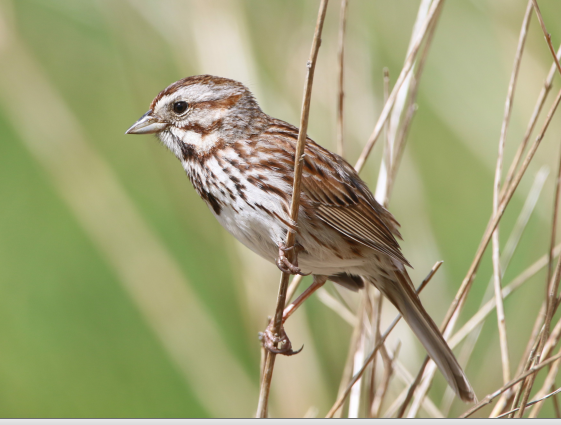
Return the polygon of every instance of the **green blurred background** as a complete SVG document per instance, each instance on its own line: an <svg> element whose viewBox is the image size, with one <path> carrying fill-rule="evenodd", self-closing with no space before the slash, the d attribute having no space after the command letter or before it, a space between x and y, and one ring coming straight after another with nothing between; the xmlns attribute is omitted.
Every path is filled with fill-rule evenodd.
<svg viewBox="0 0 561 425"><path fill-rule="evenodd" d="M191 187L178 161L152 137L124 136L124 131L147 110L152 97L169 84L188 75L208 73L241 80L253 91L265 112L292 123L298 123L304 76L319 2L290 0L155 1L141 0L0 0L0 417L202 417L253 416L257 403L260 353L257 336L274 310L279 271L241 246L221 228ZM390 208L402 225L404 254L414 266L412 277L418 283L438 259L446 261L421 298L437 323L441 321L472 260L491 211L492 183L505 97L526 2L521 0L446 1L420 85L417 111ZM350 1L346 47L346 139L349 162L355 162L376 121L383 103L382 69L387 66L393 83L401 70L419 2L410 0ZM271 399L272 416L324 415L335 399L352 328L315 297L288 322L287 330L295 346L306 345L301 355L277 360ZM549 166L550 176L505 278L506 283L548 250L554 177L557 171L561 123L556 116L500 227L505 242L540 167ZM319 144L335 149L336 62L339 1L330 2L314 85L309 133ZM506 145L507 165L521 139L552 58L534 16L530 29ZM544 294L545 272L541 272L504 303L513 371L517 365ZM490 315L466 372L480 398L502 385L496 315ZM401 361L414 373L426 354L404 324L392 335L403 342ZM477 310L492 272L488 252L460 320L461 324ZM561 2L540 0L540 6L556 47L560 41ZM374 188L381 156L381 143L374 150L362 176ZM439 374L429 395L439 402L446 384ZM456 400L450 414L461 414L467 407ZM387 324L395 313L388 307L383 312ZM550 416L553 411L549 402L541 415ZM561 80L555 76L553 93Z"/></svg>

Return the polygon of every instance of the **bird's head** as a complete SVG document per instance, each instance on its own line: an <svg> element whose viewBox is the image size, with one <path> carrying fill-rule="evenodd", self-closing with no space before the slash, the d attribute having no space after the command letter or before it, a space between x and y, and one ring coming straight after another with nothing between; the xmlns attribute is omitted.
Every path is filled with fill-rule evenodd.
<svg viewBox="0 0 561 425"><path fill-rule="evenodd" d="M249 136L259 130L259 117L263 114L251 93L244 85L234 80L208 75L197 75L180 80L172 84L158 94L152 102L148 111L132 126L127 130L125 134L155 134L180 159L184 158L186 148L191 152L200 153L208 152L218 145Z"/></svg>

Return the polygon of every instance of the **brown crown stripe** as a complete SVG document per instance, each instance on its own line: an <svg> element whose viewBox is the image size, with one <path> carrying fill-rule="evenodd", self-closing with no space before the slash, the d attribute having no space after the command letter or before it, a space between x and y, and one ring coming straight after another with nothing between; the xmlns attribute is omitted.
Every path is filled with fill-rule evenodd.
<svg viewBox="0 0 561 425"><path fill-rule="evenodd" d="M192 108L205 109L228 109L235 105L242 96L241 94L237 94L227 98L210 101L206 101L195 103L191 106Z"/></svg>
<svg viewBox="0 0 561 425"><path fill-rule="evenodd" d="M171 95L176 92L181 88L196 84L205 84L211 86L215 86L228 85L240 89L240 91L247 92L247 90L244 85L239 82L225 78L209 75L198 75L187 77L172 84L158 94L152 102L151 105L152 110L155 106L164 96Z"/></svg>

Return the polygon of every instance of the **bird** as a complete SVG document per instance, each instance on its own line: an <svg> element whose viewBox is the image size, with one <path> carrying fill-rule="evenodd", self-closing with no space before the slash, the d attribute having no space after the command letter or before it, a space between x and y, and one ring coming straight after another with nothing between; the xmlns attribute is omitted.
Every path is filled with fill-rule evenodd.
<svg viewBox="0 0 561 425"><path fill-rule="evenodd" d="M298 224L291 221L290 212L298 128L264 113L250 90L239 81L211 75L197 75L184 78L168 86L153 99L147 112L127 130L125 134L153 134L178 158L194 188L223 227L249 249L291 274L312 274L319 286L328 280L354 291L372 283L396 307L436 364L450 386L463 402L475 402L475 394L464 372L432 319L422 305L406 269L411 266L402 253L397 238L401 239L398 222L389 211L377 202L372 193L353 167L342 157L322 147L307 136L304 154ZM294 247L284 247L287 232L295 232L296 240ZM292 263L283 253L294 248Z"/></svg>

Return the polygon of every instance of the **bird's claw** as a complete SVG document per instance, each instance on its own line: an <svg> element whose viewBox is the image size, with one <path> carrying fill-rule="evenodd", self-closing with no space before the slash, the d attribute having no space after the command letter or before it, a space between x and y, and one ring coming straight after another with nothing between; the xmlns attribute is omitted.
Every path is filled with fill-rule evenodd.
<svg viewBox="0 0 561 425"><path fill-rule="evenodd" d="M285 253L295 248L295 246L287 247L281 243L279 246L279 253L278 258L276 262L277 266L282 272L287 273L294 275L299 275L306 276L312 273L304 274L298 266L297 254L297 250L294 251L294 261L295 262L291 263L286 256Z"/></svg>
<svg viewBox="0 0 561 425"><path fill-rule="evenodd" d="M259 338L262 343L263 347L272 353L285 355L290 356L297 354L301 352L303 348L303 346L297 351L292 350L292 346L290 341L282 325L278 334L273 333L273 322L271 321L264 332L259 333Z"/></svg>

